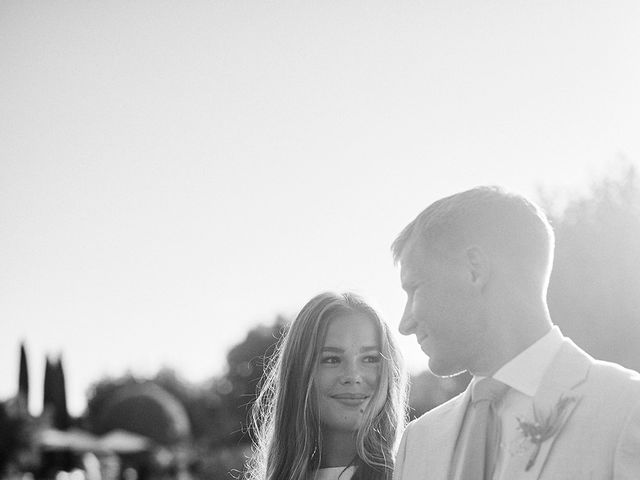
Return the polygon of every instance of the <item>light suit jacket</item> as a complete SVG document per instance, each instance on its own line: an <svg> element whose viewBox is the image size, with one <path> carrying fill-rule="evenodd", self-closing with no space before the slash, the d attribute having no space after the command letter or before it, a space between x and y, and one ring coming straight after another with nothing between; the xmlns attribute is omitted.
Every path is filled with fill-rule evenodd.
<svg viewBox="0 0 640 480"><path fill-rule="evenodd" d="M566 411L568 415L561 429L553 436L541 444L532 466L527 471L526 467L534 453L535 444L522 435L521 450L515 452L504 452L507 469L504 478L511 480L640 480L640 374L614 364L595 360L566 338L545 374L533 401L534 405L547 416L557 410L558 400L563 397L574 398ZM454 448L470 396L468 390L410 423L404 433L397 455L394 480L451 480L451 467Z"/></svg>

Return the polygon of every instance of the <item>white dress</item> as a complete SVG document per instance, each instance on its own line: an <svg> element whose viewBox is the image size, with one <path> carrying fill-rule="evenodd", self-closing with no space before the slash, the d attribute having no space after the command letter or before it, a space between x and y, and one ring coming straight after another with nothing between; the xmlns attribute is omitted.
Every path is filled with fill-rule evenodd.
<svg viewBox="0 0 640 480"><path fill-rule="evenodd" d="M353 475L355 471L355 466L351 466L345 469L345 467L338 467L320 468L317 472L316 480L350 480Z"/></svg>

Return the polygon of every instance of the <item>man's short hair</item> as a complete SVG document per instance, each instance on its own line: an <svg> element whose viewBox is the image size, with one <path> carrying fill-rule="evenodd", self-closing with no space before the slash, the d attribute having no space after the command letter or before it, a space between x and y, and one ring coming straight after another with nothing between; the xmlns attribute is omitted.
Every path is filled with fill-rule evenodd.
<svg viewBox="0 0 640 480"><path fill-rule="evenodd" d="M392 245L393 257L397 263L409 241L414 239L422 241L422 248L435 247L442 251L453 250L474 244L478 244L506 258L515 265L538 269L544 273L547 282L553 260L554 236L551 226L543 211L536 205L520 194L509 192L499 186L481 186L443 198L433 203L418 215L400 234Z"/></svg>

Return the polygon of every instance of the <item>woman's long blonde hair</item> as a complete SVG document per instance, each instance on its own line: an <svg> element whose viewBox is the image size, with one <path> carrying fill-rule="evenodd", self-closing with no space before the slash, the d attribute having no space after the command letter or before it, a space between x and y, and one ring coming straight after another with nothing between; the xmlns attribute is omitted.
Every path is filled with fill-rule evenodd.
<svg viewBox="0 0 640 480"><path fill-rule="evenodd" d="M379 385L364 413L356 438L357 455L352 462L357 468L353 479L364 478L371 480L390 479L393 469L393 452L406 420L406 398L407 382L402 358L389 327L363 299L352 293L339 294L328 292L315 296L304 306L283 337L266 371L262 386L252 411L254 450L244 478L248 480L312 480L315 469L319 468L322 451L322 438L316 398L313 390L314 373L329 322L340 315L354 312L364 314L372 320L379 332L382 361Z"/></svg>

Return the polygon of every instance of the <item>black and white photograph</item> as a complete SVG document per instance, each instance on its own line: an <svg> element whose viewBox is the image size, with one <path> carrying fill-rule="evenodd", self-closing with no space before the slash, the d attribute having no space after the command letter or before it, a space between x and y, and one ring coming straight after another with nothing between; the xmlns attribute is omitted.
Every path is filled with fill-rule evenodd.
<svg viewBox="0 0 640 480"><path fill-rule="evenodd" d="M0 0L0 480L640 480L640 2L633 0L320 0Z"/></svg>

